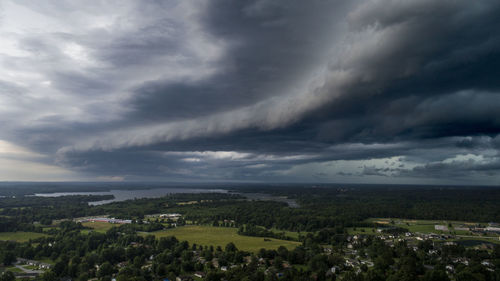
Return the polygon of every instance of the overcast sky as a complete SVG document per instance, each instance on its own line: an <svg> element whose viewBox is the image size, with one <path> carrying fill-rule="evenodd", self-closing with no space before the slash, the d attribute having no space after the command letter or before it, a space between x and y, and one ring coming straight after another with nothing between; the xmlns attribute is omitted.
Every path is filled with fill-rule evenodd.
<svg viewBox="0 0 500 281"><path fill-rule="evenodd" d="M158 1L62 1L0 0L0 181L177 181L220 182L224 181L457 184L500 184L500 0L358 0Z"/></svg>

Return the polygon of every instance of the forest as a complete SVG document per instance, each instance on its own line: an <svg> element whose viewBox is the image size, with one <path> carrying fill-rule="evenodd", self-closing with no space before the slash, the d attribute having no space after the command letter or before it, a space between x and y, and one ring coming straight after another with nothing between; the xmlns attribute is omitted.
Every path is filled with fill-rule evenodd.
<svg viewBox="0 0 500 281"><path fill-rule="evenodd" d="M407 225L395 225L396 218L475 222L479 226L500 221L500 188L485 188L479 192L471 188L410 188L398 189L383 187L364 188L298 187L269 189L269 194L295 199L299 207L291 207L285 202L249 200L244 193L262 192L261 187L249 186L225 193L174 194L159 198L138 199L93 206L89 202L109 198L101 196L81 196L45 197L21 196L0 198L0 233L38 233L43 236L26 241L0 241L0 262L4 265L0 280L13 280L23 278L21 273L11 271L14 265L23 260L44 261L52 265L35 276L36 280L150 280L200 280L430 280L499 280L500 248L498 243L482 241L478 246L468 246L453 240L450 234L439 235L410 233ZM181 227L186 224L237 229L237 235L263 238L262 249L256 252L241 251L230 239L224 246L190 243L172 236L156 236L157 232L168 233L168 228ZM132 221L128 224L112 225L101 231L80 223L77 218L103 216ZM294 248L266 248L266 239L297 240L301 244ZM389 226L379 224L370 218L393 218ZM180 214L176 220L162 218L158 214ZM373 230L353 235L351 231L356 228ZM377 228L383 230L378 233L372 232Z"/></svg>

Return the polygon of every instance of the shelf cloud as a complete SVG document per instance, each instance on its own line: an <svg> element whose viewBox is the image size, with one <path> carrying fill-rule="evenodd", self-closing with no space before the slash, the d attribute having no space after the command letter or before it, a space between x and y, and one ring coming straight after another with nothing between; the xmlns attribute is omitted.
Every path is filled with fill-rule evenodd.
<svg viewBox="0 0 500 281"><path fill-rule="evenodd" d="M0 21L0 141L38 155L21 161L58 169L51 180L93 180L107 178L130 180L191 181L340 182L455 184L496 184L500 179L500 24L500 2L491 0L469 1L392 0L258 1L111 1L88 3L81 1L1 1ZM18 172L14 178L0 174L0 180L32 180L28 173ZM0 166L8 160L1 153Z"/></svg>

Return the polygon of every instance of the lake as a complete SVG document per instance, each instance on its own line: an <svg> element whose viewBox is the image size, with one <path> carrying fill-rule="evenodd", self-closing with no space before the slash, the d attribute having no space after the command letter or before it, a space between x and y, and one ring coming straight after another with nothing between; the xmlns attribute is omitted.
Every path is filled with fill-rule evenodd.
<svg viewBox="0 0 500 281"><path fill-rule="evenodd" d="M146 198L156 198L165 196L170 194L183 193L227 193L229 190L221 189L211 189L189 188L184 188L167 187L163 188L146 189L136 190L114 190L98 192L65 192L43 193L35 193L34 196L43 197L56 197L76 195L114 195L114 199L89 202L89 205L100 205L115 202L135 199Z"/></svg>
<svg viewBox="0 0 500 281"><path fill-rule="evenodd" d="M45 197L56 197L76 195L114 195L113 199L89 202L89 205L100 205L109 203L142 198L159 198L170 194L185 193L227 193L231 191L224 189L191 188L162 187L162 188L127 190L122 190L116 189L108 191L77 192L64 192L42 193L36 193L32 196ZM287 203L290 207L295 208L299 207L298 203L293 199L289 199L282 196L278 196L262 193L256 193L234 192L233 190L233 194L237 194L245 197L249 200L276 201Z"/></svg>
<svg viewBox="0 0 500 281"><path fill-rule="evenodd" d="M283 202L288 204L289 207L294 208L298 208L299 206L295 199L290 199L285 196L275 196L270 194L262 193L234 193L241 195L245 197L249 200L271 201Z"/></svg>

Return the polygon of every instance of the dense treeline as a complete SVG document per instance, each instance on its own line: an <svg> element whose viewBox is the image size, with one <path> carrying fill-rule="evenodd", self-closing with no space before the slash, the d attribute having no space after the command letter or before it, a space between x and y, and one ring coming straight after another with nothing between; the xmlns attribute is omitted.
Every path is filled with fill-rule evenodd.
<svg viewBox="0 0 500 281"><path fill-rule="evenodd" d="M267 229L274 228L295 231L315 231L325 228L342 228L356 226L371 226L363 220L372 217L393 217L417 219L463 220L485 222L500 221L500 188L482 188L479 193L476 189L458 188L397 189L381 187L364 189L360 188L341 189L327 188L295 188L288 189L279 188L270 190L273 194L293 198L300 203L300 208L290 208L286 203L271 201L248 201L242 195L213 193L197 194L175 194L161 198L132 200L90 207L87 202L94 200L96 196L69 196L53 198L28 197L24 198L0 198L0 208L0 231L18 224L18 229L29 229L28 224L35 222L45 223L54 220L96 215L109 215L116 218L133 219L142 219L148 214L174 212L183 214L185 219L197 224L212 224L216 221L230 220L235 227L246 225L262 226ZM261 191L248 188L244 191Z"/></svg>
<svg viewBox="0 0 500 281"><path fill-rule="evenodd" d="M187 220L203 224L210 224L214 221L234 220L237 227L244 225L258 225L267 228L274 228L295 231L313 231L327 227L345 227L357 225L362 216L348 216L342 215L334 216L322 209L304 208L290 208L286 203L271 201L240 201L216 201L208 202L192 205L173 206L170 210L184 214Z"/></svg>
<svg viewBox="0 0 500 281"><path fill-rule="evenodd" d="M90 195L92 196L86 196L78 195L76 196L48 197L32 197L10 198L4 198L0 199L0 216L14 217L24 222L37 222L46 219L54 220L55 219L68 219L93 214L98 214L102 212L89 206L88 202L111 198L107 195L101 196Z"/></svg>
<svg viewBox="0 0 500 281"><path fill-rule="evenodd" d="M235 194L215 193L196 193L194 194L173 194L159 198L148 198L115 202L108 204L93 207L92 213L99 213L108 214L114 217L121 218L129 218L133 217L142 218L147 214L151 214L167 212L172 212L178 203L186 205L179 205L182 206L191 206L195 207L199 205L207 206L213 203L219 205L223 205L230 201L230 205L236 203L244 199L244 197Z"/></svg>
<svg viewBox="0 0 500 281"><path fill-rule="evenodd" d="M181 276L198 272L204 272L206 280L279 280L307 280L336 280L338 276L330 270L335 268L343 274L342 281L399 281L403 280L418 281L450 280L445 267L449 262L457 257L465 257L470 260L469 266L462 265L456 268L455 276L458 281L500 280L500 273L486 268L480 261L486 259L500 266L500 247L496 246L492 251L467 249L459 245L442 245L426 241L419 242L415 250L408 246L406 241L399 242L392 246L373 236L366 236L359 240L354 249L359 255L358 259L370 258L373 262L373 266L361 266L359 271L345 265L343 246L332 241L331 253L326 254L320 242L328 238L343 237L338 241L345 241L345 237L341 230L325 230L316 235L310 234L301 246L294 249L280 247L275 250L263 249L254 254L238 250L232 242L223 247L203 246L179 241L174 237L163 237L157 240L153 235L143 236L133 232L123 233L117 226L104 233L81 234L81 224L71 222L63 222L55 236L42 238L28 243L0 242L0 262L8 266L15 262L16 257L38 260L50 260L54 262L53 267L35 280L51 281L69 278L76 280L87 280L95 278L104 281L109 281L112 277L119 281L136 280L145 281L160 280L164 278L175 280L175 276ZM11 280L12 274L2 275L2 280ZM436 250L436 255L427 255L428 250ZM220 271L221 267L226 267L225 271Z"/></svg>
<svg viewBox="0 0 500 281"><path fill-rule="evenodd" d="M291 208L286 203L270 201L250 201L238 194L176 194L160 198L133 200L89 207L90 197L78 196L51 198L29 197L24 198L3 198L0 214L0 231L42 231L50 235L26 243L0 242L0 262L8 267L18 258L52 261L55 265L36 280L52 281L67 277L77 280L137 280L151 281L203 272L206 280L321 280L338 280L339 270L343 281L388 280L428 281L453 279L459 281L472 280L491 281L500 280L499 272L493 269L500 268L500 247L485 249L473 249L452 243L448 244L427 240L410 245L404 239L384 240L368 235L360 235L356 239L347 233L346 226L372 226L363 220L370 217L389 217L483 221L500 221L500 190L486 187L480 191L469 189L394 189L381 187L368 189L350 188L296 188L286 189L272 189L273 194L293 198L300 203L300 208ZM284 233L276 233L270 228L301 231L300 239L302 245L294 249L279 248L275 250L263 249L254 254L238 250L232 242L223 247L192 245L172 237L156 238L148 233L172 226L158 216L147 215L178 212L183 215L176 223L180 225L186 223L231 226L238 227L240 234L253 236L289 239ZM90 231L70 218L105 215L131 220L135 222L114 227L104 233ZM11 273L0 275L0 281L13 279ZM57 219L64 219L48 229L42 228ZM408 231L403 228L390 228L393 234ZM373 261L373 265L361 264L361 261ZM468 265L455 261L466 258ZM347 261L359 264L355 267L347 265ZM454 263L453 274L447 267Z"/></svg>
<svg viewBox="0 0 500 281"><path fill-rule="evenodd" d="M53 207L57 207L75 204L79 204L91 202L95 201L108 200L115 198L113 195L70 195L72 196L54 197L46 197L30 196L12 197L0 198L0 208L32 207L49 206Z"/></svg>
<svg viewBox="0 0 500 281"><path fill-rule="evenodd" d="M419 219L454 220L462 220L483 222L500 221L500 189L483 187L479 190L471 188L406 188L400 189L383 187L339 189L325 188L295 188L288 189L278 188L269 190L273 195L284 196L295 199L300 203L300 208L290 208L284 203L270 201L242 202L227 201L223 202L216 201L195 205L173 206L172 210L185 214L188 219L202 223L209 223L215 220L235 220L239 226L245 224L297 231L314 231L324 228L359 226L372 226L362 221L371 217L385 217ZM260 189L246 188L247 192L261 192Z"/></svg>
<svg viewBox="0 0 500 281"><path fill-rule="evenodd" d="M287 236L285 232L276 232L263 228L263 227L247 224L248 225L240 226L237 233L241 235L260 237L267 237L285 240L297 240L292 237L288 236Z"/></svg>
<svg viewBox="0 0 500 281"><path fill-rule="evenodd" d="M139 223L125 224L119 225L118 230L122 233L134 233L138 231L141 232L151 232L165 229L166 228L163 224L156 222L145 224L141 222L143 221L139 221Z"/></svg>
<svg viewBox="0 0 500 281"><path fill-rule="evenodd" d="M492 221L500 221L500 188L481 188L477 189L457 188L436 188L400 189L379 187L367 189L339 189L335 190L318 188L306 195L297 194L299 201L304 208L310 207L320 208L329 213L336 215L358 216L358 218L379 217L392 217L420 219L463 220L487 222Z"/></svg>
<svg viewBox="0 0 500 281"><path fill-rule="evenodd" d="M41 232L43 231L42 227L33 225L29 220L25 220L24 217L0 217L0 232L24 231Z"/></svg>

